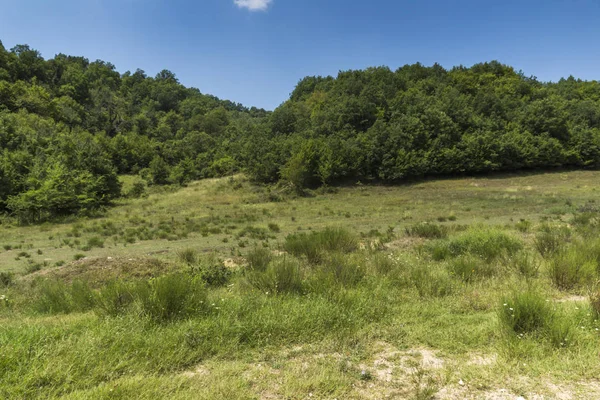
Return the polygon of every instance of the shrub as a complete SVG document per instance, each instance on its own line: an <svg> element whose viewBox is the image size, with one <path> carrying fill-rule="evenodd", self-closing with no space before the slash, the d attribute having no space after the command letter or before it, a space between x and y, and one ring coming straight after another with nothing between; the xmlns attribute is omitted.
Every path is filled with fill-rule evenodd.
<svg viewBox="0 0 600 400"><path fill-rule="evenodd" d="M78 253L73 256L73 259L76 261L80 260L86 257L85 254Z"/></svg>
<svg viewBox="0 0 600 400"><path fill-rule="evenodd" d="M198 254L197 250L189 248L185 249L184 249L177 251L177 256L180 261L188 265L194 265L198 263Z"/></svg>
<svg viewBox="0 0 600 400"><path fill-rule="evenodd" d="M497 273L497 266L484 262L479 258L471 255L467 255L456 258L449 263L449 269L452 275L456 276L466 282L470 282L477 278L485 278L493 276Z"/></svg>
<svg viewBox="0 0 600 400"><path fill-rule="evenodd" d="M437 238L438 239L447 237L448 232L448 228L446 226L442 226L432 223L424 222L422 223L416 224L406 228L405 231L408 236L412 236L431 239Z"/></svg>
<svg viewBox="0 0 600 400"><path fill-rule="evenodd" d="M389 255L379 252L374 254L371 260L371 263L376 273L380 275L386 275L390 273L395 267L396 269L396 264L391 255Z"/></svg>
<svg viewBox="0 0 600 400"><path fill-rule="evenodd" d="M596 273L596 265L593 259L581 248L575 246L557 253L548 263L548 272L553 283L557 288L566 290L582 286L593 283Z"/></svg>
<svg viewBox="0 0 600 400"><path fill-rule="evenodd" d="M526 278L533 278L538 276L540 267L540 264L533 255L526 251L522 251L507 259L508 266L513 270Z"/></svg>
<svg viewBox="0 0 600 400"><path fill-rule="evenodd" d="M251 286L260 291L269 294L298 293L303 293L303 281L302 272L297 261L287 257L278 257L271 261L264 271L247 271L246 280Z"/></svg>
<svg viewBox="0 0 600 400"><path fill-rule="evenodd" d="M136 289L136 285L119 280L115 280L110 282L103 288L98 293L96 305L96 312L103 316L117 316L123 314L135 300L135 293L139 291L139 284Z"/></svg>
<svg viewBox="0 0 600 400"><path fill-rule="evenodd" d="M99 248L103 248L104 246L104 241L102 238L95 236L90 238L89 238L87 242L87 247L91 249L96 247Z"/></svg>
<svg viewBox="0 0 600 400"><path fill-rule="evenodd" d="M570 240L571 234L571 230L567 227L562 226L560 227L554 227L547 225L543 225L540 230L536 235L534 243L537 250L544 258L550 257L559 251L563 246L566 243Z"/></svg>
<svg viewBox="0 0 600 400"><path fill-rule="evenodd" d="M353 286L360 282L364 277L366 272L364 267L359 263L340 253L333 253L328 255L323 264L319 266L315 278L319 283L328 286L335 286L339 285L346 286Z"/></svg>
<svg viewBox="0 0 600 400"><path fill-rule="evenodd" d="M26 273L29 274L39 271L42 269L42 264L38 263L29 263L26 267Z"/></svg>
<svg viewBox="0 0 600 400"><path fill-rule="evenodd" d="M498 314L501 325L507 329L517 334L522 334L536 332L548 326L554 317L554 313L550 305L542 295L530 289L520 292L516 292L503 298Z"/></svg>
<svg viewBox="0 0 600 400"><path fill-rule="evenodd" d="M272 232L276 233L280 232L281 229L280 229L279 225L278 225L274 223L270 223L269 222L268 227Z"/></svg>
<svg viewBox="0 0 600 400"><path fill-rule="evenodd" d="M546 340L556 347L565 347L573 343L574 335L573 322L559 315L552 307L551 303L545 299L542 295L531 288L521 292L516 292L503 298L502 303L499 307L498 313L500 324L507 332L517 334L520 338L524 335L532 335L537 338Z"/></svg>
<svg viewBox="0 0 600 400"><path fill-rule="evenodd" d="M411 271L411 280L420 297L443 297L451 294L454 288L452 281L446 270L427 265L416 265Z"/></svg>
<svg viewBox="0 0 600 400"><path fill-rule="evenodd" d="M467 232L453 239L445 241L439 241L431 245L429 248L434 259L439 261L452 257L468 254L479 257L487 262L490 262L502 256L510 256L519 251L522 247L522 243L517 239L503 232L493 229L475 229Z"/></svg>
<svg viewBox="0 0 600 400"><path fill-rule="evenodd" d="M358 242L355 236L351 234L346 230L342 228L328 228L319 232L312 232L311 234L301 233L287 236L284 246L285 250L298 257L305 256L310 263L317 263L322 261L323 257L323 252L333 252L337 251L347 253L355 251L358 246Z"/></svg>
<svg viewBox="0 0 600 400"><path fill-rule="evenodd" d="M46 280L41 282L37 288L37 293L34 302L34 307L38 312L51 314L62 313L70 313L73 309L72 303L68 291L68 287L62 282L54 280Z"/></svg>
<svg viewBox="0 0 600 400"><path fill-rule="evenodd" d="M176 273L152 279L144 286L138 286L136 292L140 299L143 313L155 322L164 322L173 320L186 318L194 314L204 312L207 308L207 296L205 288L199 280L187 274L181 273Z"/></svg>
<svg viewBox="0 0 600 400"><path fill-rule="evenodd" d="M0 272L0 287L5 288L11 286L13 283L14 276L12 273L8 272Z"/></svg>
<svg viewBox="0 0 600 400"><path fill-rule="evenodd" d="M257 271L264 271L273 258L273 256L270 250L266 248L262 247L256 247L248 253L246 257L250 269Z"/></svg>
<svg viewBox="0 0 600 400"><path fill-rule="evenodd" d="M210 256L198 261L198 264L191 269L192 275L196 276L205 283L210 286L222 286L226 284L232 276L233 272L230 268L226 267L220 259L215 254L211 254Z"/></svg>
<svg viewBox="0 0 600 400"><path fill-rule="evenodd" d="M69 293L71 300L72 310L82 312L90 310L95 306L96 302L96 297L94 292L91 288L87 282L79 281L74 281L71 285L69 289Z"/></svg>
<svg viewBox="0 0 600 400"><path fill-rule="evenodd" d="M519 231L524 233L529 231L531 227L532 224L531 221L523 219L520 220L520 221L515 224L516 229Z"/></svg>

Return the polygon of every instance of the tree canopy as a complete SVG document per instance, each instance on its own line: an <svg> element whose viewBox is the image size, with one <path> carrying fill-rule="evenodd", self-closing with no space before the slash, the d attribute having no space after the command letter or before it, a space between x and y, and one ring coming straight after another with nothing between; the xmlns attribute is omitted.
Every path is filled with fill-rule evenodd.
<svg viewBox="0 0 600 400"><path fill-rule="evenodd" d="M48 60L25 44L6 50L0 42L0 210L30 221L105 207L122 194L117 174L139 174L151 184L184 184L190 180L244 171L255 181L268 183L286 180L300 189L350 180L396 182L425 176L558 167L597 168L600 164L600 83L568 77L555 83L541 82L496 61L447 70L437 64L427 67L417 63L392 70L384 66L340 73L335 77L307 77L299 81L289 99L272 112L224 100L181 85L172 71L164 70L151 78L142 70L120 74L111 63L60 54Z"/></svg>

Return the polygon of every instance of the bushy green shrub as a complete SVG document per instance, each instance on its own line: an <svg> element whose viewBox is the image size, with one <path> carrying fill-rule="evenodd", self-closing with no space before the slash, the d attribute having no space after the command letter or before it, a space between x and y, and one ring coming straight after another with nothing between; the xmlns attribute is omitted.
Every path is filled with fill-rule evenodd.
<svg viewBox="0 0 600 400"><path fill-rule="evenodd" d="M583 249L577 246L574 246L557 253L548 261L548 269L549 275L553 283L557 288L567 290L592 284L597 276L596 273L597 265L591 256Z"/></svg>
<svg viewBox="0 0 600 400"><path fill-rule="evenodd" d="M435 242L428 246L433 258L438 261L467 254L478 257L488 262L490 262L502 256L509 256L514 254L522 248L522 243L517 239L499 230L482 228L468 231L455 238Z"/></svg>
<svg viewBox="0 0 600 400"><path fill-rule="evenodd" d="M14 275L12 273L3 271L1 272L0 273L0 287L3 288L10 286L13 284Z"/></svg>
<svg viewBox="0 0 600 400"><path fill-rule="evenodd" d="M328 286L352 286L358 284L364 277L366 273L365 267L355 260L342 253L329 253L323 263L317 267L314 267L315 271L315 278L320 284Z"/></svg>
<svg viewBox="0 0 600 400"><path fill-rule="evenodd" d="M115 280L110 282L104 287L98 293L95 311L102 316L110 316L112 317L124 314L134 301L140 286L138 286L132 283L119 280Z"/></svg>
<svg viewBox="0 0 600 400"><path fill-rule="evenodd" d="M196 265L199 259L198 256L198 252L196 249L188 248L177 251L177 256L180 261L188 265Z"/></svg>
<svg viewBox="0 0 600 400"><path fill-rule="evenodd" d="M556 253L567 243L568 243L571 237L571 230L565 226L551 226L546 224L541 227L539 232L536 234L534 242L535 247L544 258L552 257Z"/></svg>
<svg viewBox="0 0 600 400"><path fill-rule="evenodd" d="M498 271L498 266L485 262L479 258L471 255L465 255L452 260L448 264L450 273L466 282L470 282L478 278L487 278L496 275Z"/></svg>
<svg viewBox="0 0 600 400"><path fill-rule="evenodd" d="M448 227L426 222L421 222L423 223L416 224L406 228L405 231L408 236L412 236L431 239L439 239L447 237L448 231Z"/></svg>
<svg viewBox="0 0 600 400"><path fill-rule="evenodd" d="M285 250L297 257L305 256L310 263L318 263L322 261L324 252L333 252L337 251L347 253L355 251L359 245L356 237L346 230L342 228L326 228L325 230L308 234L304 233L293 234L288 236L284 245Z"/></svg>
<svg viewBox="0 0 600 400"><path fill-rule="evenodd" d="M264 271L273 258L273 254L268 248L260 247L255 247L254 249L250 250L246 256L246 259L249 265L249 268L256 271Z"/></svg>
<svg viewBox="0 0 600 400"><path fill-rule="evenodd" d="M507 264L510 269L516 272L522 276L526 278L534 278L538 276L540 268L540 262L536 258L536 257L529 252L525 251L520 251L507 259Z"/></svg>
<svg viewBox="0 0 600 400"><path fill-rule="evenodd" d="M446 270L432 265L420 264L412 267L410 278L419 295L424 298L429 297L443 297L451 294L455 288L451 278Z"/></svg>
<svg viewBox="0 0 600 400"><path fill-rule="evenodd" d="M70 313L73 309L73 305L69 293L67 285L59 281L53 280L43 280L39 284L34 302L34 307L38 312L51 314L64 313Z"/></svg>
<svg viewBox="0 0 600 400"><path fill-rule="evenodd" d="M277 257L271 261L265 270L248 270L246 276L246 281L254 288L264 293L271 294L275 294L294 293L298 294L304 291L303 275L299 263L291 257Z"/></svg>
<svg viewBox="0 0 600 400"><path fill-rule="evenodd" d="M92 248L98 247L96 248L103 248L104 246L104 240L99 237L95 236L90 238L89 238L87 242L87 246L91 249Z"/></svg>
<svg viewBox="0 0 600 400"><path fill-rule="evenodd" d="M151 319L157 322L164 322L173 320L186 318L192 315L205 312L207 308L207 293L201 281L197 278L184 273L176 273L152 279L144 286L137 285L136 294L139 299L141 304L142 312Z"/></svg>
<svg viewBox="0 0 600 400"><path fill-rule="evenodd" d="M503 298L498 310L499 321L502 327L508 332L519 336L532 335L540 339L549 341L554 347L565 347L573 343L574 337L573 322L568 319L561 316L554 310L551 303L538 292L535 289L529 288L523 291L517 291Z"/></svg>

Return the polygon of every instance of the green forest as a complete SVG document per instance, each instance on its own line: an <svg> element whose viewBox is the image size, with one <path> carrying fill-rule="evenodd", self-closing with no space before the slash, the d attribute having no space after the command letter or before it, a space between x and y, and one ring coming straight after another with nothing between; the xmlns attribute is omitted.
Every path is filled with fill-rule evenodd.
<svg viewBox="0 0 600 400"><path fill-rule="evenodd" d="M287 100L272 112L227 101L180 84L175 74L165 69L152 78L142 70L120 74L112 63L59 54L48 60L25 44L7 50L0 44L0 212L28 222L101 210L123 195L119 174L139 175L140 185L183 185L192 180L244 172L250 179L262 183L285 182L297 190L357 181L395 183L421 177L554 167L593 168L600 166L600 83L570 77L555 83L542 82L497 61L445 69L437 63L429 68L418 63L394 70L384 67L339 72L337 77L308 77L301 79Z"/></svg>

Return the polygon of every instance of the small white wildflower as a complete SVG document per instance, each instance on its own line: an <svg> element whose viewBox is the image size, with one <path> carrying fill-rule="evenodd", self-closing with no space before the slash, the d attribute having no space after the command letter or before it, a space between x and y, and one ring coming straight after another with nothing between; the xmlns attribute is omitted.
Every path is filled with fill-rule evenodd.
<svg viewBox="0 0 600 400"><path fill-rule="evenodd" d="M509 308L510 311L514 311L514 309L513 308Z"/></svg>

